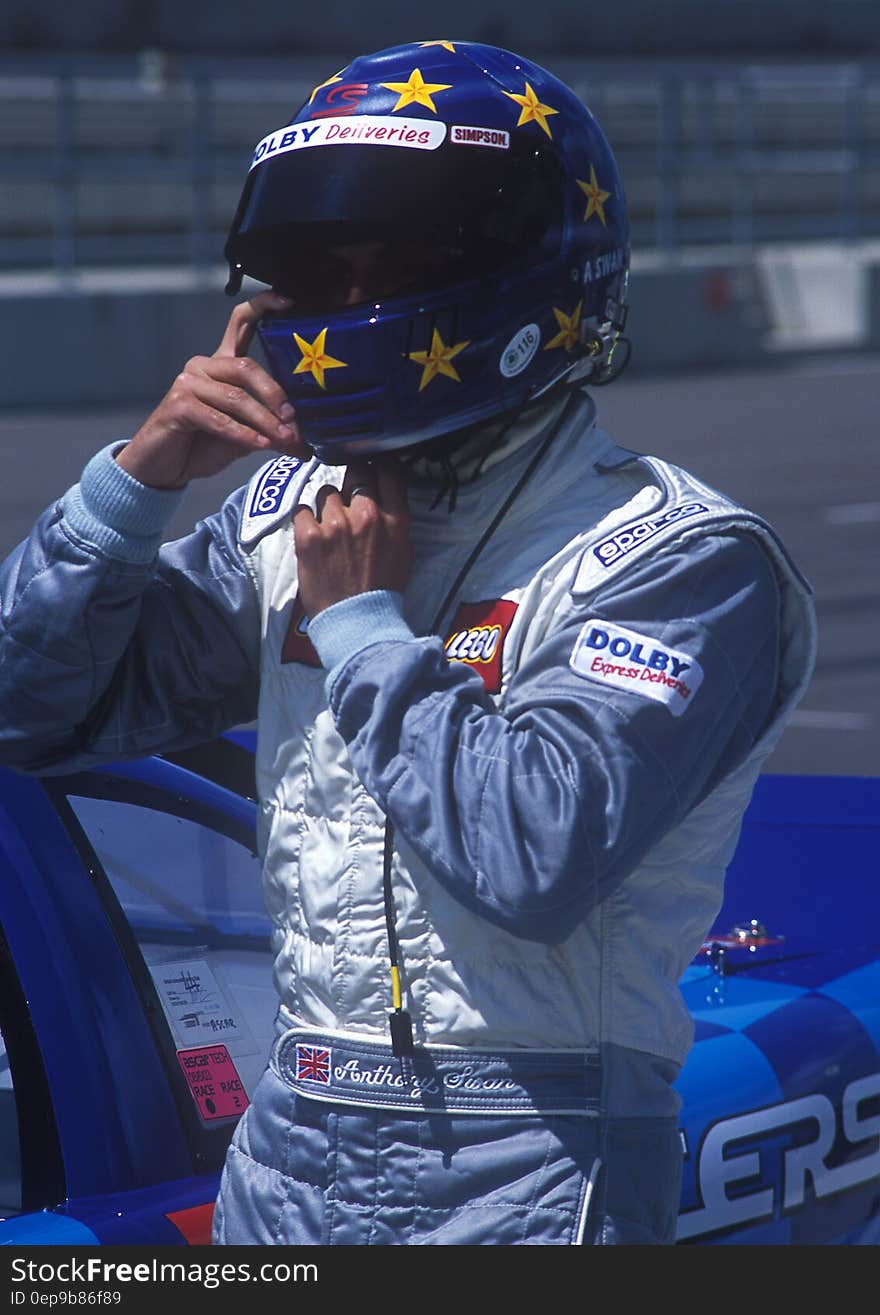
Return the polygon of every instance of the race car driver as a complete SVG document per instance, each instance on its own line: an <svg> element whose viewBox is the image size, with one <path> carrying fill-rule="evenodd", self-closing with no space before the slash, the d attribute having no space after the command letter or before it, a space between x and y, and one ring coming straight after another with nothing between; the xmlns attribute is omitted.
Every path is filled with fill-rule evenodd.
<svg viewBox="0 0 880 1315"><path fill-rule="evenodd" d="M682 469L620 448L599 428L592 388L611 381L624 365L629 246L624 193L611 149L593 116L563 83L533 62L490 46L444 41L406 45L359 58L317 88L292 120L259 142L227 244L233 294L246 274L269 289L236 307L218 353L192 359L134 438L102 451L5 564L2 579L2 756L21 771L42 772L182 747L257 717L260 839L279 999L277 1044L230 1147L214 1221L218 1244L642 1244L674 1241L681 1166L675 1081L693 1034L676 982L711 925L752 785L810 677L815 644L811 593L767 524ZM177 543L161 545L164 524L188 483L262 447L276 454L219 512ZM269 370L246 354L257 331Z"/></svg>

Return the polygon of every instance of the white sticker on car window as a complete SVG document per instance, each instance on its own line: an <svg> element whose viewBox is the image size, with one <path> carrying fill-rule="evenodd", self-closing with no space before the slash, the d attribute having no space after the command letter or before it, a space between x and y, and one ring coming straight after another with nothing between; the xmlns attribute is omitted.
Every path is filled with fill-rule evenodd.
<svg viewBox="0 0 880 1315"><path fill-rule="evenodd" d="M248 1030L227 998L207 961L203 959L193 959L150 965L150 971L176 1040L180 1043L196 1046L215 1041L250 1039Z"/></svg>

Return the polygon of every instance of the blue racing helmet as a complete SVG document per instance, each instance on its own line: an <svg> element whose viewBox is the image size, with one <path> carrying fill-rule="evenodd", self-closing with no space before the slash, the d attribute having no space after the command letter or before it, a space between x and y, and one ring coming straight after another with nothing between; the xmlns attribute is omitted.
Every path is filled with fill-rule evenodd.
<svg viewBox="0 0 880 1315"><path fill-rule="evenodd" d="M434 41L399 46L359 58L318 86L292 120L258 143L225 249L230 268L229 293L237 293L244 273L290 296L293 308L263 319L257 331L270 368L295 406L304 436L321 459L332 463L417 443L521 407L566 376L604 383L620 369L629 263L628 221L624 194L613 152L595 118L571 89L543 68L508 51L472 42ZM352 259L371 257L369 293L351 305Z"/></svg>

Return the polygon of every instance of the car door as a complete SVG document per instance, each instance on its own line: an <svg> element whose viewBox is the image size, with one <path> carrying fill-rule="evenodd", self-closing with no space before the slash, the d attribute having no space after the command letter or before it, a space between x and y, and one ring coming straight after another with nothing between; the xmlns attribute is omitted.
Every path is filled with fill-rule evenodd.
<svg viewBox="0 0 880 1315"><path fill-rule="evenodd" d="M79 1227L97 1241L173 1243L205 1242L227 1141L264 1068L272 1035L275 1000L271 974L270 926L262 905L253 801L174 763L153 759L41 781L0 773L0 925L3 929L0 1027L5 1043L0 1070L0 1100L5 1111L0 1146L19 1147L18 1162L8 1150L0 1241L63 1241Z"/></svg>

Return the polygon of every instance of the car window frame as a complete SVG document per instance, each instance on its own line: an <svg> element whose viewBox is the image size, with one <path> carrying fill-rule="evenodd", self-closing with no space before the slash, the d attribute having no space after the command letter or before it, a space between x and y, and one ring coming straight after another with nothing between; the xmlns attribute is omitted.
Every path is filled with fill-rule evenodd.
<svg viewBox="0 0 880 1315"><path fill-rule="evenodd" d="M110 766L44 779L43 784L82 864L89 873L142 1007L158 1052L195 1173L208 1174L221 1170L231 1137L240 1116L230 1116L209 1126L202 1121L177 1058L177 1047L152 976L135 933L101 861L69 799L70 794L150 808L212 828L257 855L255 828L214 804L166 784L156 784L134 774L116 772Z"/></svg>
<svg viewBox="0 0 880 1315"><path fill-rule="evenodd" d="M19 1159L20 1202L15 1214L21 1215L56 1206L67 1197L67 1186L61 1142L49 1083L39 1043L27 999L4 927L0 922L0 1027L9 1064L16 1115Z"/></svg>

